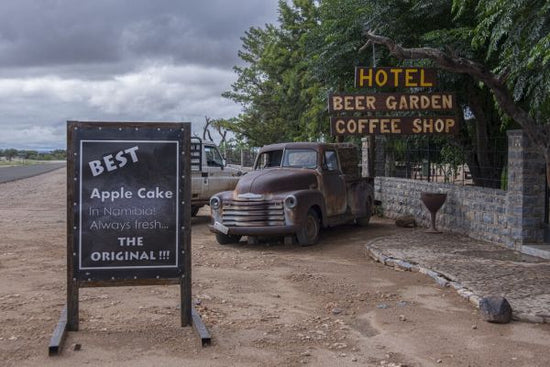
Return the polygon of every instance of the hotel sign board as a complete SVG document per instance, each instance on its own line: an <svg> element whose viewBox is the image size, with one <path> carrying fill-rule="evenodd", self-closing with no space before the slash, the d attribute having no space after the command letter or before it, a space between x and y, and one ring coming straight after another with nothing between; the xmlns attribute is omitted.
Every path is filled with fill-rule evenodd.
<svg viewBox="0 0 550 367"><path fill-rule="evenodd" d="M437 76L436 69L430 68L408 67L382 67L378 68L366 67L355 67L355 88L431 88L436 86Z"/></svg>
<svg viewBox="0 0 550 367"><path fill-rule="evenodd" d="M459 130L458 118L454 114L457 109L455 93L441 92L422 92L427 88L433 88L437 86L437 70L432 68L410 67L355 67L355 88L395 89L414 88L419 93L336 93L328 95L328 112L333 115L330 120L331 133L335 136L360 135L408 135L457 134ZM413 112L425 112L430 111L430 115L413 116ZM378 113L385 113L384 117Z"/></svg>

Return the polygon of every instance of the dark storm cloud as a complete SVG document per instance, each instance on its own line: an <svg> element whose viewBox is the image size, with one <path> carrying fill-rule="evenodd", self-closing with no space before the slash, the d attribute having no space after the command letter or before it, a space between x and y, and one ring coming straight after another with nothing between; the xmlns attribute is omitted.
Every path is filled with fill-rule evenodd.
<svg viewBox="0 0 550 367"><path fill-rule="evenodd" d="M236 78L231 66L239 63L237 53L241 46L240 38L248 28L276 22L278 0L29 0L0 0L0 148L35 149L65 148L65 124L67 120L142 121L191 121L194 132L201 134L205 116L213 118L229 118L240 114L240 106L220 96L229 88Z"/></svg>
<svg viewBox="0 0 550 367"><path fill-rule="evenodd" d="M0 2L0 67L20 68L24 67L65 66L79 64L122 64L131 65L138 64L144 59L166 59L176 63L197 63L209 66L233 65L238 61L236 55L240 45L239 38L249 26L262 26L265 22L273 21L274 2L252 0L232 1L210 0L202 1L164 0L160 1L142 0L96 0L90 1L62 0L44 0L40 1L18 0Z"/></svg>

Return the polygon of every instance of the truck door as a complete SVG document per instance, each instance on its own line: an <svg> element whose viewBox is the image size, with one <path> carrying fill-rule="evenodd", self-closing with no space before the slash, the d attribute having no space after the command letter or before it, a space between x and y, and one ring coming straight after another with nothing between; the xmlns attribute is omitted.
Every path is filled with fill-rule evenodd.
<svg viewBox="0 0 550 367"><path fill-rule="evenodd" d="M207 177L205 181L205 189L208 193L208 197L218 192L234 189L238 177L233 177L232 174L224 169L225 164L217 147L213 145L206 145L205 143L204 147L205 167L204 171L207 172Z"/></svg>
<svg viewBox="0 0 550 367"><path fill-rule="evenodd" d="M343 214L346 212L347 199L346 198L346 184L340 168L339 162L336 150L325 150L322 159L323 159L322 166L323 171L322 175L324 195L326 204L327 214L329 216L333 216Z"/></svg>

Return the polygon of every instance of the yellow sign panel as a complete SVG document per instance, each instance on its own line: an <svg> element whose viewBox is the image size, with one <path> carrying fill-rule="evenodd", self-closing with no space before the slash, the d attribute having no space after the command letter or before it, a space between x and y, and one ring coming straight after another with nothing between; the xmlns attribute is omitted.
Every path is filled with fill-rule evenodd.
<svg viewBox="0 0 550 367"><path fill-rule="evenodd" d="M328 113L339 112L390 111L402 111L425 110L446 111L455 109L455 101L454 94L448 93L414 94L384 93L377 93L375 94L329 94Z"/></svg>
<svg viewBox="0 0 550 367"><path fill-rule="evenodd" d="M436 117L331 117L331 131L332 135L359 135L382 134L401 134L405 135L428 134L454 134L458 132L458 122L455 116L440 116Z"/></svg>
<svg viewBox="0 0 550 367"><path fill-rule="evenodd" d="M368 87L384 88L382 87L423 88L435 87L436 83L436 69L413 67L385 67L381 68L363 67L355 67L355 87L359 88Z"/></svg>

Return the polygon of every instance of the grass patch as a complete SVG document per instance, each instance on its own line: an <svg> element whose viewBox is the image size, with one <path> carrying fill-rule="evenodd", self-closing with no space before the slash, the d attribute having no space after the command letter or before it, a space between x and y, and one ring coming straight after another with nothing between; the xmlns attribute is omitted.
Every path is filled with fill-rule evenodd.
<svg viewBox="0 0 550 367"><path fill-rule="evenodd" d="M46 161L32 160L27 160L13 159L12 161L8 161L0 160L0 167L15 166L19 166L34 165L43 163Z"/></svg>

